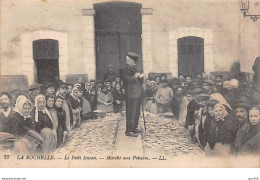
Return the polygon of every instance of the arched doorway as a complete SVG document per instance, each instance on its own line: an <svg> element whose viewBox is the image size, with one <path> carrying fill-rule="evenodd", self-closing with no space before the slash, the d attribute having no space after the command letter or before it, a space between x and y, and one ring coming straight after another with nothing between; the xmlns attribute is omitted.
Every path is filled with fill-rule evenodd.
<svg viewBox="0 0 260 180"><path fill-rule="evenodd" d="M104 75L109 64L113 64L116 74L118 74L120 68L124 65L126 53L130 51L138 53L141 57L138 65L137 66L137 70L140 71L142 70L142 43L141 39L142 29L142 18L141 11L142 5L137 3L119 2L111 2L107 3L100 3L93 5L96 13L95 18L95 33L96 55L96 76L98 80L103 80Z"/></svg>
<svg viewBox="0 0 260 180"><path fill-rule="evenodd" d="M58 63L59 55L59 45L57 40L49 39L39 39L41 40L37 40L33 41L33 56L35 63L36 82L40 83L41 84L45 84L50 82L55 83L55 80L60 77L59 76L59 61Z"/></svg>
<svg viewBox="0 0 260 180"><path fill-rule="evenodd" d="M203 73L204 71L204 39L202 38L192 36L188 36L186 37L180 38L177 40L178 50L178 74L189 75L195 76L199 73Z"/></svg>

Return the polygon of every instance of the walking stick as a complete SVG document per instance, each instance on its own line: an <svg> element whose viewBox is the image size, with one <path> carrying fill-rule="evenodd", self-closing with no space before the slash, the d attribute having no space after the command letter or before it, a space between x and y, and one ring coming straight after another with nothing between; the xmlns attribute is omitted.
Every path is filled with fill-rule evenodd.
<svg viewBox="0 0 260 180"><path fill-rule="evenodd" d="M142 112L144 124L145 133L146 131L146 122L144 112L144 106L143 108L144 103L144 99L143 97L142 104ZM143 74L144 74L143 70L142 73ZM143 78L142 76L142 80L143 82ZM142 81L141 84L143 84Z"/></svg>
<svg viewBox="0 0 260 180"><path fill-rule="evenodd" d="M142 101L142 112L144 124L145 133L146 131L146 122L144 112L144 106L143 108L144 101Z"/></svg>

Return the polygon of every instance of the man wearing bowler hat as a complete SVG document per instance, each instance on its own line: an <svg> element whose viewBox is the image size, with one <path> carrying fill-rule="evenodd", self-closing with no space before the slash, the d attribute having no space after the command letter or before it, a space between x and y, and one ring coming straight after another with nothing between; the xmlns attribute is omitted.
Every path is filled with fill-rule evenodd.
<svg viewBox="0 0 260 180"><path fill-rule="evenodd" d="M139 132L140 134L141 132L142 131L137 129L140 113L141 104L142 102L143 88L142 84L144 75L142 72L142 74L137 72L135 67L139 59L139 55L135 53L131 52L128 52L126 56L126 67L120 69L120 76L123 81L123 85L126 93L126 133L125 131L126 136L135 137L137 137Z"/></svg>

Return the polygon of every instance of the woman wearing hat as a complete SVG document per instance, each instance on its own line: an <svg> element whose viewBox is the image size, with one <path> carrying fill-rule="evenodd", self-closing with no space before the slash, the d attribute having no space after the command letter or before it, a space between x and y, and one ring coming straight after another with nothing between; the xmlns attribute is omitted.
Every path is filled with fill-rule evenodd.
<svg viewBox="0 0 260 180"><path fill-rule="evenodd" d="M97 98L97 110L101 110L101 111L106 113L107 112L113 112L113 97L111 93L112 92L109 92L106 85L103 85L101 89L101 92L98 93Z"/></svg>
<svg viewBox="0 0 260 180"><path fill-rule="evenodd" d="M234 153L234 145L236 137L237 132L239 125L235 118L228 114L228 113L225 108L226 107L219 103L214 106L214 111L216 124L213 126L211 135L210 139L215 141L215 143L213 147L213 154L218 155L227 156L231 153Z"/></svg>
<svg viewBox="0 0 260 180"><path fill-rule="evenodd" d="M56 93L56 85L53 83L48 83L47 85L46 83L45 89L45 93L46 95L50 95L54 96Z"/></svg>
<svg viewBox="0 0 260 180"><path fill-rule="evenodd" d="M9 123L10 133L14 135L18 139L23 137L29 129L30 130L34 130L35 128L35 122L31 116L30 116L32 109L32 104L29 99L22 95L21 95L17 97L14 109L13 110L14 114L13 112L9 117Z"/></svg>
<svg viewBox="0 0 260 180"><path fill-rule="evenodd" d="M43 144L41 146L42 149L41 149L44 154L48 154L54 151L56 146L56 137L55 139L56 134L53 130L53 121L52 117L50 113L46 107L46 100L44 96L42 95L38 95L35 99L35 107L33 112L33 116L36 123L36 127L35 130L41 135L44 140Z"/></svg>

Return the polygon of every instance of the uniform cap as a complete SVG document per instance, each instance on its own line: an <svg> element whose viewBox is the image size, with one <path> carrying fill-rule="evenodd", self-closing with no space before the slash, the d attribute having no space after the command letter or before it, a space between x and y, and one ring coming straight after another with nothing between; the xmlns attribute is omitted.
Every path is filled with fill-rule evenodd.
<svg viewBox="0 0 260 180"><path fill-rule="evenodd" d="M132 59L136 61L138 61L140 57L139 56L139 55L133 52L127 52L127 56Z"/></svg>

